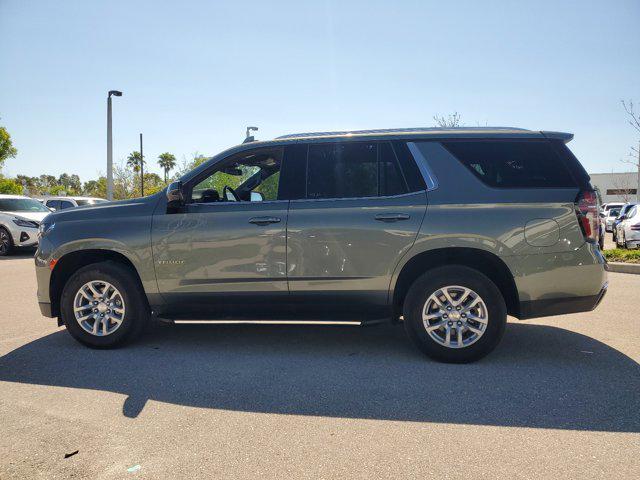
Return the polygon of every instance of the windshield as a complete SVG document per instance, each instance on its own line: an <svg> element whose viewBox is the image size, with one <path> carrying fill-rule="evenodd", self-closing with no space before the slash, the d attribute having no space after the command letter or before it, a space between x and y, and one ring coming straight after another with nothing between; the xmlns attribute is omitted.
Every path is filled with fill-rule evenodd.
<svg viewBox="0 0 640 480"><path fill-rule="evenodd" d="M49 209L36 200L28 198L0 198L0 211L21 212L50 212Z"/></svg>
<svg viewBox="0 0 640 480"><path fill-rule="evenodd" d="M619 215L620 211L620 209L611 209L609 212L609 216L613 217L617 217Z"/></svg>

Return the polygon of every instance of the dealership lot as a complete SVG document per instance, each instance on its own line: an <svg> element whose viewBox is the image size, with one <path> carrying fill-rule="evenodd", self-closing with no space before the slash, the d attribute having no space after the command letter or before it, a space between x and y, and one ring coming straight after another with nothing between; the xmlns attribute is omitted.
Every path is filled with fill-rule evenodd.
<svg viewBox="0 0 640 480"><path fill-rule="evenodd" d="M510 321L503 343L487 359L472 365L444 365L427 360L408 343L401 326L349 327L225 326L153 326L140 342L117 351L96 351L83 348L52 320L39 316L32 259L23 255L0 260L0 478L414 478L636 478L640 463L640 275L610 274L610 291L596 312L522 322Z"/></svg>

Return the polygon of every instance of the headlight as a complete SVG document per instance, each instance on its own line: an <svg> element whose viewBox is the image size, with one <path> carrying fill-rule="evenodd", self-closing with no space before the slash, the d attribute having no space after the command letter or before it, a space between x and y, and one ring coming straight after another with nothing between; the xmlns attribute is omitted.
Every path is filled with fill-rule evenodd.
<svg viewBox="0 0 640 480"><path fill-rule="evenodd" d="M13 221L16 225L23 227L34 228L38 228L39 224L35 221L31 221L19 218L14 218Z"/></svg>
<svg viewBox="0 0 640 480"><path fill-rule="evenodd" d="M55 223L51 222L46 222L44 221L39 225L38 230L38 238L41 238L49 233L55 227Z"/></svg>

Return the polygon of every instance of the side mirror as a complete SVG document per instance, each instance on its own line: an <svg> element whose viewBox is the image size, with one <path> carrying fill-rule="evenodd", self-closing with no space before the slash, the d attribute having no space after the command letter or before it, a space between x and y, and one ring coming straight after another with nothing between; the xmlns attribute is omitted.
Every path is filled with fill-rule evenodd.
<svg viewBox="0 0 640 480"><path fill-rule="evenodd" d="M253 202L259 202L264 200L264 197L262 193L260 192L251 191L250 194L250 201Z"/></svg>
<svg viewBox="0 0 640 480"><path fill-rule="evenodd" d="M181 181L171 182L168 187L166 192L167 200L167 207L171 208L175 208L180 207L184 204L184 198Z"/></svg>

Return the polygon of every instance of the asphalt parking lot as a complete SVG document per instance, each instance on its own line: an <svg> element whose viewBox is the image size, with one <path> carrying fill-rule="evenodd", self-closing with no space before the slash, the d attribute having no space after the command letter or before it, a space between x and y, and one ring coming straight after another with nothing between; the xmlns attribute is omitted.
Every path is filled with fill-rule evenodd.
<svg viewBox="0 0 640 480"><path fill-rule="evenodd" d="M638 478L640 462L640 275L610 274L610 292L595 312L523 322L510 321L503 343L486 360L470 365L444 365L427 360L406 341L401 326L351 327L221 326L154 326L140 342L116 351L93 351L80 346L52 320L40 316L35 297L36 287L31 257L23 255L0 260L0 478L474 478Z"/></svg>

